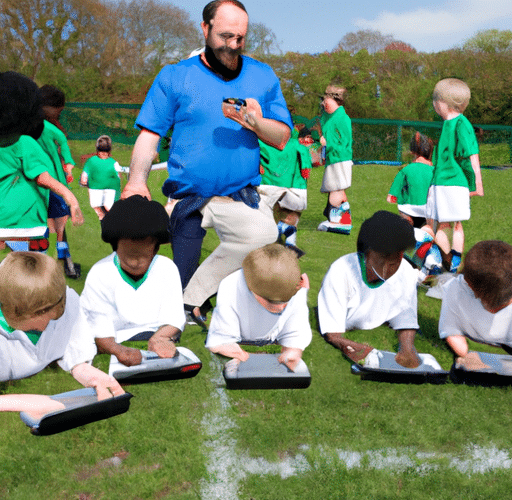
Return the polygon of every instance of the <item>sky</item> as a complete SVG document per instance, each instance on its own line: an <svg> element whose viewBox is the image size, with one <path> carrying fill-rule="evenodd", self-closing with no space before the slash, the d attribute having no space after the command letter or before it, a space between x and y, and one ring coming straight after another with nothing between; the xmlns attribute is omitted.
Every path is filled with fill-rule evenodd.
<svg viewBox="0 0 512 500"><path fill-rule="evenodd" d="M428 1L410 0L398 0L384 2L378 0L243 0L251 21L263 23L274 32L282 52L318 53L332 50L345 34L367 29L376 30L409 44L419 52L437 52L460 46L480 30L492 29L505 30L512 29L512 0L432 0ZM209 0L188 0L185 4L173 0L169 2L177 5L189 13L192 20L199 25L202 18L202 9Z"/></svg>

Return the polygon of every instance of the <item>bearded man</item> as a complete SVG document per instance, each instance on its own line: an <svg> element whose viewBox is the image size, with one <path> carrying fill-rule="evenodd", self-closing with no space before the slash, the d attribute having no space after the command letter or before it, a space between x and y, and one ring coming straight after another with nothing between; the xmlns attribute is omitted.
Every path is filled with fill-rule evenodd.
<svg viewBox="0 0 512 500"><path fill-rule="evenodd" d="M248 25L248 16L243 4L236 0L215 0L205 6L201 26L205 39L205 52L175 64L164 67L156 78L146 98L136 122L141 131L133 150L129 180L123 192L123 198L136 194L148 197L147 178L158 142L171 128L173 132L168 164L169 175L162 188L164 194L178 200L169 219L174 261L180 270L186 307L194 319L199 317L199 307L215 294L221 279L239 268L248 252L277 240L277 229L271 211L261 203L256 188L260 183L258 139L282 150L290 137L292 122L276 76L270 67L242 54ZM198 267L202 241L208 227L214 227L221 243L208 258Z"/></svg>

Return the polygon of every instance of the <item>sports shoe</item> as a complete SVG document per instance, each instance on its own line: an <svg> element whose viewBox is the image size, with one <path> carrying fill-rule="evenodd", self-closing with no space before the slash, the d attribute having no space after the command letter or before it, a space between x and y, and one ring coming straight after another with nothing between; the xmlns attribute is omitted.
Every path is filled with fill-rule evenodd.
<svg viewBox="0 0 512 500"><path fill-rule="evenodd" d="M450 273L457 273L459 267L461 263L461 255L460 253L453 250L451 251L452 257L449 270Z"/></svg>
<svg viewBox="0 0 512 500"><path fill-rule="evenodd" d="M427 276L439 275L443 272L442 257L439 249L437 245L433 244L430 249L424 262L423 270Z"/></svg>
<svg viewBox="0 0 512 500"><path fill-rule="evenodd" d="M322 222L316 230L349 235L352 228L352 223L350 207L347 201L339 207L331 207L329 211L329 220Z"/></svg>

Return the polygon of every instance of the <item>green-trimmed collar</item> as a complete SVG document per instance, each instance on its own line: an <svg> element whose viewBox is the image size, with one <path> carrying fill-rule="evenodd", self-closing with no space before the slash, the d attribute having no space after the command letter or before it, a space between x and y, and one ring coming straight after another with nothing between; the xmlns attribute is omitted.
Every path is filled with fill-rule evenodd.
<svg viewBox="0 0 512 500"><path fill-rule="evenodd" d="M135 280L128 275L121 267L117 253L115 253L114 262L123 280L129 285L136 290L145 282L157 256L154 257L148 269L144 275L139 280Z"/></svg>
<svg viewBox="0 0 512 500"><path fill-rule="evenodd" d="M374 289L380 287L384 282L383 280L379 280L374 282L369 282L367 278L367 271L365 258L364 253L360 252L357 253L362 276L363 282L370 288Z"/></svg>

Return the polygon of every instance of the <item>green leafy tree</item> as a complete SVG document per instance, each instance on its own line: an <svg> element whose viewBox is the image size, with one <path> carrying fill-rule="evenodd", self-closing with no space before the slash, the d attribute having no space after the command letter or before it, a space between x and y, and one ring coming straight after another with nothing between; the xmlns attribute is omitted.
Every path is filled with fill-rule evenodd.
<svg viewBox="0 0 512 500"><path fill-rule="evenodd" d="M245 49L246 53L253 55L257 57L262 56L267 56L273 54L280 54L281 52L277 38L275 34L272 30L262 23L249 23L248 32L246 38L246 45Z"/></svg>
<svg viewBox="0 0 512 500"><path fill-rule="evenodd" d="M504 30L502 31L495 29L486 30L480 31L464 43L463 49L476 52L481 52L491 54L497 54L512 51L512 30Z"/></svg>

